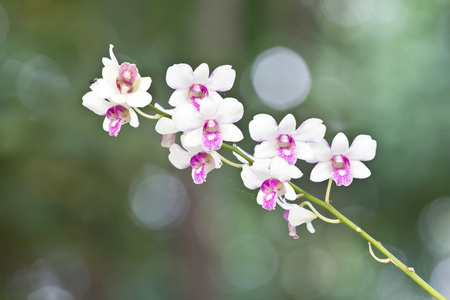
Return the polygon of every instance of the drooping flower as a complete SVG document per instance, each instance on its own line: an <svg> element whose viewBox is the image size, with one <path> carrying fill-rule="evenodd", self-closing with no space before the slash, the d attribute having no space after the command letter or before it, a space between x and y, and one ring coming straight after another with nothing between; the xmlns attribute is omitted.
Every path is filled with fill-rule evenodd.
<svg viewBox="0 0 450 300"><path fill-rule="evenodd" d="M135 127L139 127L139 121L137 115L133 109L125 104L123 105L119 105L112 102L106 100L98 96L95 92L91 91L84 95L82 99L83 100L82 104L86 107L91 110L95 113L99 115L105 115L105 119L103 123L103 127L105 131L108 131L110 136L117 136L123 124L130 123L131 126Z"/></svg>
<svg viewBox="0 0 450 300"><path fill-rule="evenodd" d="M206 177L209 172L213 169L222 167L222 162L217 152L213 151L208 153L201 150L203 149L187 148L188 150L183 149L182 147L174 143L169 149L170 153L169 156L169 160L176 168L180 169L184 169L190 166L192 167L192 177L195 184L200 184L206 181Z"/></svg>
<svg viewBox="0 0 450 300"><path fill-rule="evenodd" d="M338 186L342 185L346 186L350 185L354 178L364 179L370 176L372 172L361 162L372 160L376 152L376 141L372 139L369 135L360 135L355 138L351 146L349 148L349 142L346 136L342 133L338 133L333 140L331 146L324 140L311 146L315 154L315 158L307 161L311 163L318 163L311 172L310 179L315 182L320 182L332 178Z"/></svg>
<svg viewBox="0 0 450 300"><path fill-rule="evenodd" d="M296 195L295 190L287 183L293 178L300 178L303 174L298 168L293 165L289 165L285 160L279 157L274 157L276 158L255 161L252 166L244 165L241 173L241 177L245 186L250 189L260 189L257 195L257 203L261 205L265 209L270 210L275 209L276 203L280 203L280 197L284 196L287 200L296 200Z"/></svg>
<svg viewBox="0 0 450 300"><path fill-rule="evenodd" d="M166 80L168 85L175 90L172 94L169 100L169 104L175 107L182 104L189 103L193 105L198 111L201 100L205 98L216 99L218 95L217 91L221 92L230 90L234 83L236 75L236 73L230 65L224 65L215 69L209 77L209 68L207 64L203 63L194 70L187 64L182 63L180 64L176 64L168 68L166 75Z"/></svg>
<svg viewBox="0 0 450 300"><path fill-rule="evenodd" d="M104 57L102 61L104 65L102 72L103 78L98 79L94 85L91 85L91 89L98 95L104 99L108 99L115 103L130 107L143 107L149 104L153 98L147 91L150 86L152 81L150 77L141 77L135 64L131 64L126 62L119 64L113 52L113 45L110 45L110 58L106 58Z"/></svg>
<svg viewBox="0 0 450 300"><path fill-rule="evenodd" d="M200 104L198 111L192 104L183 104L176 107L172 116L175 127L184 132L184 142L187 147L195 147L202 146L208 152L219 149L224 141L238 142L243 139L243 135L241 131L236 125L232 124L240 120L243 115L243 105L234 98L227 98L223 99L219 96L219 101L213 101L208 97L203 99Z"/></svg>
<svg viewBox="0 0 450 300"><path fill-rule="evenodd" d="M271 158L277 156L283 158L291 165L295 163L297 159L301 159L305 160L312 159L314 155L310 147L310 143L318 142L323 139L325 132L325 127L320 119L314 118L309 119L304 122L296 129L296 122L294 116L291 114L286 115L278 126L273 116L265 114L257 114L249 124L249 128L250 134L253 140L263 142L255 147L255 158Z"/></svg>
<svg viewBox="0 0 450 300"><path fill-rule="evenodd" d="M285 207L286 211L284 213L284 217L287 222L288 220L289 235L295 239L299 238L296 232L296 227L304 223L306 223L307 228L310 233L314 233L315 230L311 222L318 217L314 213L298 205L294 205L290 204L289 206Z"/></svg>

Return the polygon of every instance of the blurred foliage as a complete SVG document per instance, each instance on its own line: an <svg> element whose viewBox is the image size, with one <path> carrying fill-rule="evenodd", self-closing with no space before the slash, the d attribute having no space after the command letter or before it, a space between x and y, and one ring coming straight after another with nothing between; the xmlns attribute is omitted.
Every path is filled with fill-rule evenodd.
<svg viewBox="0 0 450 300"><path fill-rule="evenodd" d="M369 256L365 242L342 225L330 225L315 221L316 233L312 235L299 227L301 240L290 239L281 211L267 212L255 203L256 192L247 190L240 181L239 171L226 166L209 174L207 182L199 187L193 184L188 170L178 171L167 160L168 150L160 147L160 136L154 132L154 121L142 119L137 130L125 125L117 138L110 137L101 129L102 119L81 105L81 98L89 89L89 80L101 76L101 57L107 57L109 44L114 44L119 62L128 61L136 63L142 75L152 77L151 93L155 102L165 106L172 91L165 83L165 71L174 63L185 62L194 67L206 61L212 70L219 65L231 64L237 72L235 87L225 95L241 100L246 109L244 118L238 124L249 138L247 124L256 113L270 113L279 121L288 111L273 111L260 102L251 85L250 68L259 53L276 46L287 47L303 57L311 72L312 86L306 102L291 110L299 123L310 117L322 118L327 126L326 138L330 141L338 131L345 131L350 140L362 133L371 135L378 143L376 159L367 163L373 174L368 180L356 180L349 188L332 188L333 204L359 225L385 243L427 280L437 262L449 257L449 251L437 253L419 237L421 211L432 201L450 195L448 170L450 139L448 88L450 76L450 8L447 1L381 1L323 0L135 1L91 1L19 0L3 2L0 7L0 234L0 279L6 300L47 299L37 292L49 283L60 288L51 291L63 299L424 299L424 292L393 266L380 265ZM146 228L137 223L130 207L131 187L144 166L160 167L181 180L188 191L190 204L185 216L172 225L159 230ZM323 197L327 183L311 183L308 179L312 166L299 162L304 175L297 183L311 194ZM247 139L239 144L250 152L255 144Z"/></svg>

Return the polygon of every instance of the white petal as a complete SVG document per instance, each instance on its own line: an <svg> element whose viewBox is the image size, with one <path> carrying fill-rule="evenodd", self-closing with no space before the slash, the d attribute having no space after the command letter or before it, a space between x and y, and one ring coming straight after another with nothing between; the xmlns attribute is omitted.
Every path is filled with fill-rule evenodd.
<svg viewBox="0 0 450 300"><path fill-rule="evenodd" d="M127 95L127 104L132 107L144 107L148 105L152 100L152 97L149 93L145 92L139 92L139 91Z"/></svg>
<svg viewBox="0 0 450 300"><path fill-rule="evenodd" d="M287 183L283 183L284 186L286 191L285 198L292 201L295 200L296 200L297 196L295 191L292 186L291 186Z"/></svg>
<svg viewBox="0 0 450 300"><path fill-rule="evenodd" d="M109 132L109 127L110 121L109 119L105 117L103 124L103 129L108 132Z"/></svg>
<svg viewBox="0 0 450 300"><path fill-rule="evenodd" d="M106 99L107 98L111 97L114 93L119 92L118 91L111 83L104 79L100 78L101 79L98 79L96 83L90 86L91 89L99 96Z"/></svg>
<svg viewBox="0 0 450 300"><path fill-rule="evenodd" d="M302 177L303 173L301 172L299 168L294 165L289 165L289 174L291 178L297 179L301 177Z"/></svg>
<svg viewBox="0 0 450 300"><path fill-rule="evenodd" d="M99 115L105 115L107 111L110 107L114 106L113 104L98 96L95 92L91 91L86 94L82 97L82 105L86 107L95 113Z"/></svg>
<svg viewBox="0 0 450 300"><path fill-rule="evenodd" d="M315 166L311 172L310 176L310 180L314 182L320 182L326 180L328 180L331 176L332 178L332 166L331 161L328 161L324 162L320 162Z"/></svg>
<svg viewBox="0 0 450 300"><path fill-rule="evenodd" d="M357 178L362 179L369 177L371 174L370 170L362 162L355 160L351 160L350 163L351 170L352 172L353 178Z"/></svg>
<svg viewBox="0 0 450 300"><path fill-rule="evenodd" d="M231 98L226 98L224 99L218 103L217 111L216 120L221 123L234 123L238 121L242 118L244 111L243 105L237 99Z"/></svg>
<svg viewBox="0 0 450 300"><path fill-rule="evenodd" d="M279 136L277 123L273 117L267 114L259 114L254 116L252 121L250 121L249 126L249 131L252 139L256 141L260 141L273 140Z"/></svg>
<svg viewBox="0 0 450 300"><path fill-rule="evenodd" d="M315 118L311 118L302 123L296 131L297 132L291 136L297 141L310 142L317 142L323 139L326 129L325 125L322 124L323 120Z"/></svg>
<svg viewBox="0 0 450 300"><path fill-rule="evenodd" d="M244 165L241 172L241 178L243 181L244 185L248 188L253 190L254 189L259 188L264 180L261 180L261 177L256 173L255 173L253 169L247 165Z"/></svg>
<svg viewBox="0 0 450 300"><path fill-rule="evenodd" d="M200 147L198 146L202 145L202 138L203 130L200 126L199 128L189 131L185 132L184 135L184 145L186 145L188 147Z"/></svg>
<svg viewBox="0 0 450 300"><path fill-rule="evenodd" d="M256 199L258 204L261 205L263 204L263 198L265 194L260 190L259 190L257 195L257 199Z"/></svg>
<svg viewBox="0 0 450 300"><path fill-rule="evenodd" d="M204 120L216 119L217 105L219 104L208 98L205 98L200 101L200 105L199 110L200 108L200 113Z"/></svg>
<svg viewBox="0 0 450 300"><path fill-rule="evenodd" d="M339 132L335 137L332 142L331 149L331 153L334 155L339 155L345 153L349 148L349 142L347 138L344 133Z"/></svg>
<svg viewBox="0 0 450 300"><path fill-rule="evenodd" d="M205 85L209 90L218 91L227 91L231 89L235 81L236 73L230 65L224 65L215 69L212 73Z"/></svg>
<svg viewBox="0 0 450 300"><path fill-rule="evenodd" d="M135 127L133 128L137 128L139 125L139 120L137 115L135 111L133 110L135 109L129 108L128 111L129 111L131 120L130 121L130 126Z"/></svg>
<svg viewBox="0 0 450 300"><path fill-rule="evenodd" d="M345 153L348 159L352 160L356 160L365 161L371 160L375 157L377 142L367 135L358 135L354 140L348 151Z"/></svg>
<svg viewBox="0 0 450 300"><path fill-rule="evenodd" d="M215 164L213 164L215 168L220 168L223 164L221 159L219 155L216 151L211 151L209 154L213 157L214 163Z"/></svg>
<svg viewBox="0 0 450 300"><path fill-rule="evenodd" d="M118 104L126 104L127 102L127 94L121 94L117 93L110 96L111 101Z"/></svg>
<svg viewBox="0 0 450 300"><path fill-rule="evenodd" d="M169 149L170 153L168 157L170 162L177 168L180 169L184 169L190 166L190 160L192 156L188 152L178 145L174 143Z"/></svg>
<svg viewBox="0 0 450 300"><path fill-rule="evenodd" d="M115 68L109 67L105 67L103 68L102 69L102 75L103 79L107 81L112 85L115 87L116 87L116 80L119 74L118 72L119 68L120 67Z"/></svg>
<svg viewBox="0 0 450 300"><path fill-rule="evenodd" d="M270 162L270 172L271 176L283 182L286 182L290 180L290 171L288 163L282 158L278 157L274 157Z"/></svg>
<svg viewBox="0 0 450 300"><path fill-rule="evenodd" d="M314 154L314 158L309 160L307 160L307 162L312 163L314 163L322 161L330 161L333 155L331 153L331 149L326 140L322 140L322 141L315 143L308 143L309 147L310 147Z"/></svg>
<svg viewBox="0 0 450 300"><path fill-rule="evenodd" d="M306 224L307 230L311 233L315 233L315 230L311 222L307 222Z"/></svg>
<svg viewBox="0 0 450 300"><path fill-rule="evenodd" d="M311 211L299 206L290 207L288 221L293 226L298 226L304 223L310 222L316 218L318 217L312 212Z"/></svg>
<svg viewBox="0 0 450 300"><path fill-rule="evenodd" d="M193 83L197 84L201 84L203 85L208 81L209 73L209 68L207 64L206 63L202 63L194 70L193 77Z"/></svg>
<svg viewBox="0 0 450 300"><path fill-rule="evenodd" d="M137 90L140 91L144 92L148 90L150 87L152 80L150 77L142 77L139 79L138 88Z"/></svg>
<svg viewBox="0 0 450 300"><path fill-rule="evenodd" d="M190 87L193 83L193 69L188 65L183 63L181 64L175 64L168 68L166 75L166 81L169 86L173 89L185 89Z"/></svg>
<svg viewBox="0 0 450 300"><path fill-rule="evenodd" d="M200 114L193 105L189 104L182 104L184 105L177 106L174 110L172 117L173 122L174 121L175 125L179 130L184 131L191 130L200 126L204 125L204 120L202 119Z"/></svg>
<svg viewBox="0 0 450 300"><path fill-rule="evenodd" d="M155 129L159 134L170 134L178 132L179 130L175 125L175 124L172 119L167 118L163 117L164 118L159 119L156 124Z"/></svg>
<svg viewBox="0 0 450 300"><path fill-rule="evenodd" d="M278 126L279 129L278 134L290 134L294 133L295 129L296 123L295 117L291 114L287 114L282 120Z"/></svg>
<svg viewBox="0 0 450 300"><path fill-rule="evenodd" d="M168 102L171 106L176 107L179 105L189 103L189 89L178 89L174 91L170 97Z"/></svg>
<svg viewBox="0 0 450 300"><path fill-rule="evenodd" d="M313 160L315 156L314 152L310 146L310 145L304 142L300 142L296 143L296 151L298 159L301 159L307 161Z"/></svg>
<svg viewBox="0 0 450 300"><path fill-rule="evenodd" d="M237 142L241 141L243 139L243 135L241 131L236 125L232 124L220 124L220 131L222 135L222 138L224 141Z"/></svg>
<svg viewBox="0 0 450 300"><path fill-rule="evenodd" d="M110 59L108 58L103 58L102 61L105 66L106 67L119 68L119 65L117 60L113 52L114 45L110 44L109 51L110 55Z"/></svg>
<svg viewBox="0 0 450 300"><path fill-rule="evenodd" d="M270 159L267 159L263 160L255 161L252 166L252 170L262 179L261 183L265 180L270 178L272 177L270 173L269 166L271 161Z"/></svg>
<svg viewBox="0 0 450 300"><path fill-rule="evenodd" d="M277 154L277 140L271 140L267 141L264 141L260 144L255 146L254 155L257 158L271 158L276 156Z"/></svg>

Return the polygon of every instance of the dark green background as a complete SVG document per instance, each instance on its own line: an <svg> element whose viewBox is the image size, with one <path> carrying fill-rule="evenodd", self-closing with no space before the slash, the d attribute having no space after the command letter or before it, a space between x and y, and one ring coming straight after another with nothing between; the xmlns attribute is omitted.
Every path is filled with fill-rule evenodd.
<svg viewBox="0 0 450 300"><path fill-rule="evenodd" d="M312 235L302 226L298 228L300 241L289 237L281 209L269 213L255 203L256 191L247 191L240 179L239 170L226 166L209 174L207 182L200 186L193 184L188 170L177 171L167 160L168 150L160 147L160 137L154 130L154 121L140 118L141 124L137 129L125 125L117 138L110 137L101 128L103 119L81 105L81 98L89 89L89 80L101 76L101 57L108 56L109 43L114 44L118 60L136 63L142 76L152 76L151 93L155 102L169 108L167 101L172 91L165 83L165 72L170 65L183 62L195 67L205 61L212 69L230 63L237 72L235 86L224 95L240 99L245 108L244 118L238 123L246 138L239 145L251 152L255 144L249 138L247 123L258 113L270 113L279 121L288 113L294 114L299 123L310 117L322 118L327 128L326 138L330 141L341 130L351 139L362 133L371 135L378 143L376 159L367 163L372 172L370 179L353 181L351 187L332 188L333 205L378 239L427 280L438 263L448 258L450 251L450 212L440 208L449 207L450 113L449 91L450 69L450 7L447 1L297 0L157 1L103 1L8 0L1 4L0 19L0 300L49 299L57 291L60 299L428 299L426 293L394 266L377 263L369 255L366 242L343 225L333 225L314 220L316 233ZM261 104L251 85L250 68L258 55L275 46L287 47L302 56L311 71L312 85L310 94L303 104L287 111L275 111ZM133 183L144 171L172 174L183 182L191 200L181 220L159 230L145 228L135 220L130 205ZM308 179L312 165L298 162L305 176L294 182L311 193L323 199L326 183L311 183Z"/></svg>

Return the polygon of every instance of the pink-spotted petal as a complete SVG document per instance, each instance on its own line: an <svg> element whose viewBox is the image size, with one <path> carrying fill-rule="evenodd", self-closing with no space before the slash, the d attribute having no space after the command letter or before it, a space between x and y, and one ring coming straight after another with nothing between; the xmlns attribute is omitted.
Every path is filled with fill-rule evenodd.
<svg viewBox="0 0 450 300"><path fill-rule="evenodd" d="M257 158L271 158L276 156L277 154L277 149L278 145L277 140L267 140L269 141L264 141L258 145L255 146L254 156Z"/></svg>
<svg viewBox="0 0 450 300"><path fill-rule="evenodd" d="M168 68L166 75L166 81L169 87L173 89L186 89L190 87L194 83L193 80L194 75L192 69L189 65L185 64L175 64Z"/></svg>
<svg viewBox="0 0 450 300"><path fill-rule="evenodd" d="M221 124L220 127L220 131L222 135L223 140L233 142L237 142L241 141L244 137L241 131L236 125L232 124Z"/></svg>
<svg viewBox="0 0 450 300"><path fill-rule="evenodd" d="M192 176L194 183L199 184L200 184L206 181L206 177L207 175L205 167L205 165L203 165L197 168L192 168Z"/></svg>
<svg viewBox="0 0 450 300"><path fill-rule="evenodd" d="M351 162L350 160L351 170L354 178L363 179L369 177L371 174L370 170L361 162L356 160L352 160Z"/></svg>
<svg viewBox="0 0 450 300"><path fill-rule="evenodd" d="M209 68L207 64L206 63L202 63L194 70L193 77L193 82L196 84L200 84L204 85L208 80L209 74Z"/></svg>
<svg viewBox="0 0 450 300"><path fill-rule="evenodd" d="M335 137L332 142L331 149L331 153L334 155L340 155L347 152L349 148L349 142L347 138L344 133L339 132Z"/></svg>
<svg viewBox="0 0 450 300"><path fill-rule="evenodd" d="M331 161L327 161L323 162L320 162L315 166L311 172L310 176L310 180L314 182L321 182L327 180L332 177L332 165Z"/></svg>
<svg viewBox="0 0 450 300"><path fill-rule="evenodd" d="M295 117L291 114L287 114L282 120L278 126L279 130L278 133L281 134L291 134L295 132L296 122Z"/></svg>
<svg viewBox="0 0 450 300"><path fill-rule="evenodd" d="M274 140L279 136L277 123L273 117L267 114L259 114L254 116L252 121L250 121L249 126L249 130L251 138L256 141L261 141Z"/></svg>
<svg viewBox="0 0 450 300"><path fill-rule="evenodd" d="M355 160L366 161L371 160L375 157L377 142L367 135L358 135L354 140L352 144L349 149L345 155L347 157L351 160Z"/></svg>
<svg viewBox="0 0 450 300"><path fill-rule="evenodd" d="M310 118L302 123L296 131L292 136L296 141L311 142L317 142L323 139L326 129L325 125L321 124L324 122L320 119L314 118Z"/></svg>
<svg viewBox="0 0 450 300"><path fill-rule="evenodd" d="M224 99L218 103L216 119L219 123L233 123L238 121L243 117L244 109L242 103L240 103L237 99L231 98L226 98Z"/></svg>
<svg viewBox="0 0 450 300"><path fill-rule="evenodd" d="M227 91L231 89L235 81L236 73L230 65L224 65L215 69L212 73L205 85L209 90L220 91L220 92Z"/></svg>
<svg viewBox="0 0 450 300"><path fill-rule="evenodd" d="M191 156L188 152L178 145L177 144L173 144L169 149L170 153L168 159L169 157L169 161L177 168L180 169L184 169L190 166L190 162Z"/></svg>

